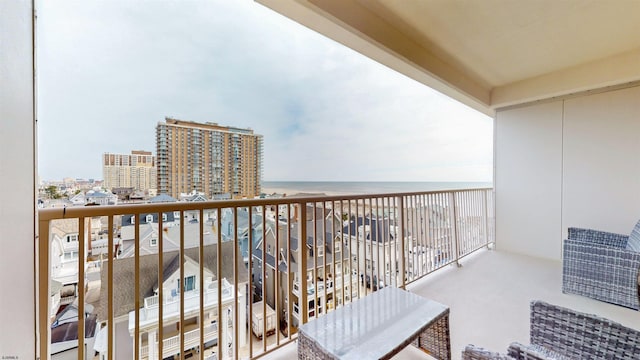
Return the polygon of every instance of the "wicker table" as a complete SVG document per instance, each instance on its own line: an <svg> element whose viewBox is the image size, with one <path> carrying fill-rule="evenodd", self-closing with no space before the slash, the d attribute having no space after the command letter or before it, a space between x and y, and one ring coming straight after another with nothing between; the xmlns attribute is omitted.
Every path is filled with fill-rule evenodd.
<svg viewBox="0 0 640 360"><path fill-rule="evenodd" d="M387 287L305 324L299 328L298 341L298 359L388 359L411 343L438 359L451 359L449 327L449 307L397 288Z"/></svg>

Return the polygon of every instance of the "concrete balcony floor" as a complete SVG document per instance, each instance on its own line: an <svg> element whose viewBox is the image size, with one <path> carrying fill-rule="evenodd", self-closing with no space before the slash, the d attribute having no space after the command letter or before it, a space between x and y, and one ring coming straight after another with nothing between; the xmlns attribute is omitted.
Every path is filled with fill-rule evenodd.
<svg viewBox="0 0 640 360"><path fill-rule="evenodd" d="M597 301L580 296L561 293L562 273L561 262L529 257L493 250L482 250L462 260L463 267L449 266L407 286L407 290L450 306L450 322L452 353L453 359L460 359L460 353L464 346L470 343L504 353L510 343L514 341L529 343L529 302L536 299L605 317L635 329L640 329L640 313L630 309ZM296 344L292 343L264 357L266 359L290 359L296 357ZM393 358L412 360L431 358L419 350L410 346Z"/></svg>

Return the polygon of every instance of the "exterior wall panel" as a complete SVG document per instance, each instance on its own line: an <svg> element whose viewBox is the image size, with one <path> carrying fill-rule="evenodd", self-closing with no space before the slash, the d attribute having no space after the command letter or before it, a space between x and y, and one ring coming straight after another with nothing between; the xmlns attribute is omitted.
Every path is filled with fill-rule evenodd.
<svg viewBox="0 0 640 360"><path fill-rule="evenodd" d="M496 245L499 250L525 254L543 258L560 259L561 249L560 236L561 230L562 108L562 102L558 101L521 108L499 111L496 116L495 174L496 208Z"/></svg>
<svg viewBox="0 0 640 360"><path fill-rule="evenodd" d="M496 117L495 171L497 248L504 250L561 261L561 245L569 227L583 227L628 234L640 217L640 118L640 86L588 95L579 96L551 102L498 111Z"/></svg>
<svg viewBox="0 0 640 360"><path fill-rule="evenodd" d="M625 89L565 100L564 123L563 222L563 237L568 227L586 227L626 234L630 233L632 228L640 218L640 87Z"/></svg>
<svg viewBox="0 0 640 360"><path fill-rule="evenodd" d="M0 198L2 202L0 209L0 223L3 233L0 237L0 245L3 249L0 253L0 283L7 292L0 297L0 323L3 329L0 339L0 357L20 359L36 359L36 315L34 309L37 302L35 284L36 275L35 260L36 250L35 223L35 193L36 165L35 154L36 150L34 104L33 10L31 1L0 1L0 85L0 140L3 151L0 151ZM37 294L48 298L50 294Z"/></svg>

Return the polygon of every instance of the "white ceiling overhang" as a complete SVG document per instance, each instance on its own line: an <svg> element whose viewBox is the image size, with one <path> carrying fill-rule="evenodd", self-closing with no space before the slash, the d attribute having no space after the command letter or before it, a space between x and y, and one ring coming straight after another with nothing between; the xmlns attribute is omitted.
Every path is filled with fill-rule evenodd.
<svg viewBox="0 0 640 360"><path fill-rule="evenodd" d="M640 1L628 0L603 1L595 0L541 0L531 1L495 0L479 1L471 0L255 0L260 3L385 65L489 115L497 108L640 81Z"/></svg>

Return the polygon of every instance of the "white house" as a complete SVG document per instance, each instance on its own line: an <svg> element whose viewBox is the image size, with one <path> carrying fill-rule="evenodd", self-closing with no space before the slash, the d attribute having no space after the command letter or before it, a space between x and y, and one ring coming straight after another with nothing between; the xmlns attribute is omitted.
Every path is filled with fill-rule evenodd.
<svg viewBox="0 0 640 360"><path fill-rule="evenodd" d="M204 328L204 341L207 354L217 351L218 335L221 329L224 349L235 341L235 329L231 326L234 312L238 312L238 324L245 324L239 328L238 346L246 345L246 291L248 279L247 272L243 267L242 262L238 261L238 285L234 288L233 249L233 242L221 243L222 249L221 257L222 275L216 274L217 264L217 245L208 245L203 248L204 257L203 274L204 288L200 288L200 272L198 259L199 248L186 248L182 265L178 251L164 252L162 270L163 336L163 359L180 354L178 329L182 326L185 331L185 346L183 351L199 352L200 323ZM159 359L157 352L159 335L158 320L159 295L158 268L158 255L145 255L139 257L140 267L139 277L141 293L139 315L139 358L144 359ZM134 358L135 315L133 257L114 260L114 281L120 285L114 289L114 325L116 337L122 340L115 343L115 358ZM101 274L102 279L101 302L106 303L106 295L107 272L104 268ZM184 323L180 325L180 288L184 286ZM222 313L218 314L218 281L222 289ZM100 323L106 324L108 317L105 309L101 308L99 312ZM201 292L204 300L204 318L199 317ZM98 348L102 357L106 358L106 349ZM180 265L184 270L184 278L180 279ZM228 325L219 329L220 323Z"/></svg>
<svg viewBox="0 0 640 360"><path fill-rule="evenodd" d="M51 327L51 360L65 360L78 359L78 310L77 301L68 306L56 316ZM93 360L93 354L92 349L93 349L97 331L96 315L92 314L93 310L93 306L85 303L85 316L84 320L85 324L85 332L84 347L89 351L85 351L84 360Z"/></svg>
<svg viewBox="0 0 640 360"><path fill-rule="evenodd" d="M108 205L117 205L118 201L117 195L107 192L91 190L85 194L86 202L87 204Z"/></svg>
<svg viewBox="0 0 640 360"><path fill-rule="evenodd" d="M68 219L54 221L51 227L50 238L51 245L50 254L51 278L55 281L59 282L62 286L61 290L62 304L72 301L77 292L76 287L78 282L79 264L79 249L78 242L79 238L78 227L78 221L75 219ZM89 228L87 219L84 236L85 238L89 238ZM86 260L89 253L88 247L84 247L84 254ZM84 265L85 271L87 268L86 261Z"/></svg>

